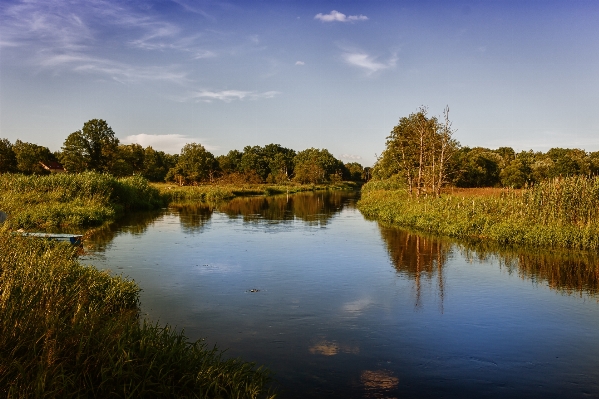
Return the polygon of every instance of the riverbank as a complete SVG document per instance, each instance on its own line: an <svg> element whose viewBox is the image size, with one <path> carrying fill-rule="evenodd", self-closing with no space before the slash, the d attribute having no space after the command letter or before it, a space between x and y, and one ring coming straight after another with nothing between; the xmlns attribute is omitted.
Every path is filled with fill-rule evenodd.
<svg viewBox="0 0 599 399"><path fill-rule="evenodd" d="M187 397L221 397L252 398L273 396L267 391L272 377L267 370L237 359L226 360L218 349L207 348L201 341L189 342L183 333L140 319L139 288L135 282L100 271L93 267L78 264L74 247L32 238L16 236L9 232L19 228L49 230L62 229L81 230L115 221L127 212L161 208L174 201L218 201L238 196L330 189L355 189L356 185L345 183L332 186L294 185L211 185L181 187L167 184L150 184L141 177L118 178L97 173L38 176L0 174L0 209L10 215L0 229L0 346L0 390L4 397Z"/></svg>
<svg viewBox="0 0 599 399"><path fill-rule="evenodd" d="M371 182L363 186L361 199L357 206L365 216L393 225L444 236L472 240L489 240L504 245L513 245L542 248L559 248L585 250L599 250L599 178L569 177L545 181L532 187L519 190L504 189L498 195L495 190L492 195L463 195L447 192L439 197L410 198L405 190L393 182Z"/></svg>
<svg viewBox="0 0 599 399"><path fill-rule="evenodd" d="M150 183L151 186L155 188L170 202L203 201L215 202L230 199L235 197L253 195L264 195L287 194L309 191L334 190L356 190L360 188L359 184L355 182L340 182L327 185L303 184L296 183L282 184L226 184L218 183L193 186L181 186L170 183Z"/></svg>
<svg viewBox="0 0 599 399"><path fill-rule="evenodd" d="M266 387L270 380L270 372L237 359L224 360L220 351L206 347L201 341L189 342L183 334L170 328L139 320L139 289L135 282L80 264L76 258L76 248L70 245L14 235L0 230L0 316L0 391L6 398L40 397L49 398L92 397L177 397L203 398L226 397L252 398L269 396Z"/></svg>

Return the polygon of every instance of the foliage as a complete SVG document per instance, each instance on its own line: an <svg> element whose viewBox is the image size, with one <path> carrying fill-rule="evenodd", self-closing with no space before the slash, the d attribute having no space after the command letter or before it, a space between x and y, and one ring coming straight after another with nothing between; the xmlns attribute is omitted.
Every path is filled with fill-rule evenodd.
<svg viewBox="0 0 599 399"><path fill-rule="evenodd" d="M298 153L294 159L294 168L295 176L294 180L303 184L319 184L342 181L344 167L343 163L334 157L328 150L324 149L309 148Z"/></svg>
<svg viewBox="0 0 599 399"><path fill-rule="evenodd" d="M47 147L40 146L35 144L24 142L17 140L16 141L12 148L16 158L18 171L25 174L45 174L50 173L44 169L40 163L41 162L55 161L56 160L54 156Z"/></svg>
<svg viewBox="0 0 599 399"><path fill-rule="evenodd" d="M539 247L585 249L595 250L599 248L599 177L574 176L547 180L520 191L506 190L499 196L460 197L453 195L446 195L439 198L425 197L417 200L409 198L404 191L390 190L371 190L369 182L364 188L362 198L358 204L361 211L366 215L382 221L423 231L452 237L474 239L488 239L504 245L522 245Z"/></svg>
<svg viewBox="0 0 599 399"><path fill-rule="evenodd" d="M78 263L73 246L27 237L23 237L0 231L0 284L2 291L0 298L0 393L7 398L40 397L45 398L118 397L256 398L267 394L266 386L270 379L269 371L237 359L224 360L223 353L214 348L209 350L201 341L191 342L181 333L165 326L139 320L139 287L133 282Z"/></svg>
<svg viewBox="0 0 599 399"><path fill-rule="evenodd" d="M117 156L119 140L115 137L115 133L108 125L105 120L99 119L92 119L85 123L82 129L75 132L69 135L63 144L61 158L60 160L66 169L71 172L93 171L108 172L110 171Z"/></svg>
<svg viewBox="0 0 599 399"><path fill-rule="evenodd" d="M113 220L126 210L139 210L156 208L164 205L164 200L156 189L148 185L146 180L138 176L119 179L109 175L92 172L78 174L55 174L44 176L28 176L16 174L0 174L0 209L10 215L5 224L10 228L43 228L95 226Z"/></svg>
<svg viewBox="0 0 599 399"><path fill-rule="evenodd" d="M352 162L344 164L344 180L357 181L357 182L366 180L364 174L365 174L364 167L360 164L356 162Z"/></svg>
<svg viewBox="0 0 599 399"><path fill-rule="evenodd" d="M247 146L245 147L238 165L238 170L247 175L255 174L259 177L260 182L277 183L288 181L293 172L293 160L295 156L295 151L284 147L278 144L269 144L263 147L257 146Z"/></svg>
<svg viewBox="0 0 599 399"><path fill-rule="evenodd" d="M16 172L17 168L17 163L16 156L13 150L13 146L8 139L0 139L0 173Z"/></svg>
<svg viewBox="0 0 599 399"><path fill-rule="evenodd" d="M191 143L184 146L175 166L169 170L166 179L170 181L176 181L180 185L192 183L196 184L203 181L213 181L215 174L218 170L218 163L211 152L207 151L201 144Z"/></svg>
<svg viewBox="0 0 599 399"><path fill-rule="evenodd" d="M440 123L436 117L428 117L426 107L421 107L418 111L400 119L387 138L386 147L373 169L373 176L377 179L385 179L398 174L405 180L408 192L411 196L415 188L418 197L424 193L433 193L439 196L441 187L448 182L448 175L449 161L459 145L452 137L453 133L449 119L449 108L445 109L444 115L445 119L444 123Z"/></svg>

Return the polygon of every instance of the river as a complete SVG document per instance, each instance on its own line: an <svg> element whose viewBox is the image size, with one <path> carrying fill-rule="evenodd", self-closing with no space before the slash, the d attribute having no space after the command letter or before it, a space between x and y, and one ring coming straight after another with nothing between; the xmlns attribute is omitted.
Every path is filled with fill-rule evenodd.
<svg viewBox="0 0 599 399"><path fill-rule="evenodd" d="M83 262L134 279L143 290L141 294L142 312L147 318L184 329L190 340L205 339L209 346L216 344L230 356L262 364L274 371L280 398L389 398L534 397L553 398L599 397L599 262L594 254L531 252L475 246L411 233L366 220L355 207L358 194L349 192L320 192L268 197L239 198L214 206L206 204L176 205L158 212L134 214L86 240Z"/></svg>

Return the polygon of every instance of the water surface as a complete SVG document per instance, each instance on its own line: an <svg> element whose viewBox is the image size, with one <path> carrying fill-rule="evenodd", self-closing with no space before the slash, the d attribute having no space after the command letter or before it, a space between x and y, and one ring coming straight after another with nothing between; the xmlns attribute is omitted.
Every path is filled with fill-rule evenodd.
<svg viewBox="0 0 599 399"><path fill-rule="evenodd" d="M365 219L355 207L356 193L302 193L290 196L239 198L217 206L202 204L174 206L160 212L137 214L88 240L84 261L132 277L142 288L142 309L147 318L184 328L187 336L229 349L226 355L265 364L275 372L282 398L328 397L365 398L436 397L599 397L599 304L597 300L598 263L594 254L534 253L468 246L383 226Z"/></svg>

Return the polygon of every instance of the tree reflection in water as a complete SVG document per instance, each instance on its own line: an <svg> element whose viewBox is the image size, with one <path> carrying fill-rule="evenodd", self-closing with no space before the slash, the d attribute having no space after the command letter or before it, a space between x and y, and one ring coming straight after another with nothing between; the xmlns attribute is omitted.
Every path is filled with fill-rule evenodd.
<svg viewBox="0 0 599 399"><path fill-rule="evenodd" d="M200 233L210 220L214 210L214 206L208 203L197 202L195 203L175 204L171 204L168 209L170 215L178 214L182 230L187 233Z"/></svg>
<svg viewBox="0 0 599 399"><path fill-rule="evenodd" d="M437 239L426 237L418 234L414 234L404 230L379 225L381 235L387 246L388 253L395 268L399 274L415 281L416 297L415 307L421 306L421 290L422 280L429 281L436 277L440 300L441 312L443 311L444 284L443 273L443 268L452 245Z"/></svg>
<svg viewBox="0 0 599 399"><path fill-rule="evenodd" d="M218 211L224 213L232 218L242 217L244 221L249 222L267 221L276 223L283 222L289 222L299 218L311 225L326 225L333 215L341 211L346 203L345 199L355 197L356 192L323 191L321 192L307 192L290 195L282 195L263 197L238 197L218 205Z"/></svg>
<svg viewBox="0 0 599 399"><path fill-rule="evenodd" d="M566 294L574 294L596 296L599 291L599 258L595 253L571 251L548 251L501 247L488 242L478 243L457 242L446 239L426 236L379 224L380 232L392 262L398 273L414 281L416 292L416 306L421 306L421 289L423 280L429 282L436 278L442 312L444 294L444 280L443 269L451 252L458 249L467 259L485 262L496 260L510 275L515 273L523 279L528 279L538 283L545 284L550 288Z"/></svg>

